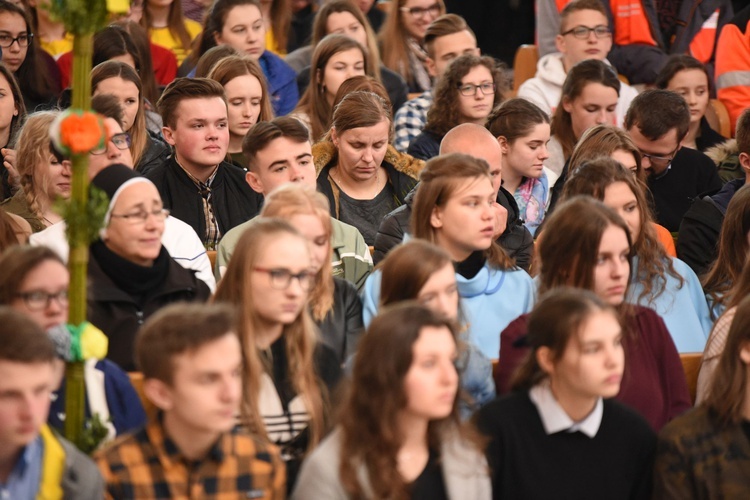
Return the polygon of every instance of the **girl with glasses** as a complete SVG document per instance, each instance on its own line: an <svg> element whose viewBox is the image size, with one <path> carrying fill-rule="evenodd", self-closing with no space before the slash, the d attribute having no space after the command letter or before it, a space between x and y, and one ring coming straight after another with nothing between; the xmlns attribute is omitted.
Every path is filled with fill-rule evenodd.
<svg viewBox="0 0 750 500"><path fill-rule="evenodd" d="M437 82L434 92L434 101L428 112L424 131L411 142L407 152L416 158L427 160L439 154L441 142L446 133L454 127L463 123L473 123L484 126L490 113L502 100L502 93L506 86L499 66L491 57L481 57L471 54L459 56L452 62Z"/></svg>
<svg viewBox="0 0 750 500"><path fill-rule="evenodd" d="M424 37L429 24L445 12L445 7L442 0L397 0L393 2L379 33L382 61L385 66L403 76L409 88L409 92L423 92L433 87L425 62L428 56L423 46Z"/></svg>
<svg viewBox="0 0 750 500"><path fill-rule="evenodd" d="M8 199L0 205L4 210L22 217L30 224L33 232L38 232L51 225L62 220L62 216L55 211L54 204L57 198L69 199L71 190L71 164L54 151L49 134L50 127L57 115L55 111L42 111L30 115L20 132L16 146L17 157L16 164L21 187L12 198Z"/></svg>
<svg viewBox="0 0 750 500"><path fill-rule="evenodd" d="M239 334L244 356L244 392L240 420L253 434L279 446L287 468L287 485L290 490L294 485L302 458L316 446L326 433L329 397L340 376L340 363L335 353L318 339L318 333L307 307L310 291L316 279L308 240L288 222L277 218L260 217L251 223L240 238L224 275L219 284L214 300L235 305L240 312Z"/></svg>
<svg viewBox="0 0 750 500"><path fill-rule="evenodd" d="M123 120L122 127L129 137L130 142L129 146L135 169L143 174L165 162L170 153L170 148L156 135L149 132L146 126L146 113L141 81L136 71L128 64L118 61L108 61L98 65L91 70L91 82L92 96L103 94L111 94L117 98L123 111ZM121 144L114 144L122 149Z"/></svg>
<svg viewBox="0 0 750 500"><path fill-rule="evenodd" d="M57 331L53 338L61 337L60 328L68 322L68 300L69 272L59 255L47 247L17 246L0 255L0 265L4 271L0 276L0 305L7 305L27 316L46 331ZM99 360L93 359L86 362L84 368L85 383L87 387L86 418L96 412L109 431L108 438L136 429L145 424L146 416L139 398L132 386L126 373L113 362L107 359ZM59 431L63 432L65 409L65 394L63 390L54 397L47 421ZM61 376L65 369L63 359L57 363ZM104 394L105 398L90 397L89 394ZM57 350L62 359L64 354ZM69 333L64 331L62 337Z"/></svg>
<svg viewBox="0 0 750 500"><path fill-rule="evenodd" d="M339 426L313 452L303 465L298 484L292 496L293 500L343 500L353 498L488 500L492 497L486 461L481 453L478 437L458 416L458 398L459 377L454 364L460 348L454 323L441 315L412 301L387 308L373 322L363 340L339 415Z"/></svg>
<svg viewBox="0 0 750 500"><path fill-rule="evenodd" d="M49 109L54 108L61 90L60 72L53 58L40 48L32 32L32 23L28 13L16 5L5 0L0 0L0 49L2 49L2 62L12 71L19 83L26 108L30 112L40 109Z"/></svg>

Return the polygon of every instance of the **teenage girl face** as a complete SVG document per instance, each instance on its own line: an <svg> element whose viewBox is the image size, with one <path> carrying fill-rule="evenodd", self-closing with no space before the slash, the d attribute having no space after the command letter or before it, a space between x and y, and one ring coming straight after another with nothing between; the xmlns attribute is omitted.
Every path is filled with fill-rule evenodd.
<svg viewBox="0 0 750 500"><path fill-rule="evenodd" d="M330 14L326 22L326 34L341 34L349 37L357 41L364 47L368 46L367 34L365 28L357 19L354 15L349 12L344 11L340 12L335 12Z"/></svg>
<svg viewBox="0 0 750 500"><path fill-rule="evenodd" d="M570 402L595 399L599 397L608 398L618 395L624 367L624 355L621 328L614 314L608 311L598 311L591 314L583 324L577 335L571 336L561 358L548 367L553 392L558 400Z"/></svg>
<svg viewBox="0 0 750 500"><path fill-rule="evenodd" d="M27 35L29 31L24 19L20 14L9 12L0 12L0 36L4 35L13 38L23 35ZM24 61L27 54L28 46L22 48L19 43L15 42L9 47L2 49L2 60L12 72L16 72Z"/></svg>
<svg viewBox="0 0 750 500"><path fill-rule="evenodd" d="M458 376L455 366L455 362L457 355L456 343L449 329L445 327L437 327L427 326L422 328L417 339L412 346L412 363L404 378L404 389L408 403L402 413L413 418L429 420L441 419L447 417L452 411L458 388Z"/></svg>
<svg viewBox="0 0 750 500"><path fill-rule="evenodd" d="M307 240L309 245L311 268L316 273L325 265L329 265L329 251L331 243L331 236L326 230L319 215L311 214L296 214L289 218L288 222L298 230Z"/></svg>
<svg viewBox="0 0 750 500"><path fill-rule="evenodd" d="M399 12L401 19L402 25L407 34L415 38L421 42L425 35L428 26L433 21L441 14L442 10L437 0L405 0L401 6L407 9L417 9L414 14L408 11L402 10Z"/></svg>
<svg viewBox="0 0 750 500"><path fill-rule="evenodd" d="M232 79L224 85L228 103L228 123L230 135L238 137L244 137L252 126L257 123L261 110L261 104L263 96L261 84L257 77L247 74Z"/></svg>
<svg viewBox="0 0 750 500"><path fill-rule="evenodd" d="M497 194L493 187L489 176L461 180L455 191L442 207L436 206L433 210L430 221L432 226L437 230L437 243L449 253L454 260L462 261L473 252L479 250L486 250L492 244L494 232L494 211L493 207Z"/></svg>
<svg viewBox="0 0 750 500"><path fill-rule="evenodd" d="M237 6L229 10L220 32L214 34L216 43L230 46L241 54L245 54L257 61L266 49L266 28L260 11L257 6L251 4Z"/></svg>
<svg viewBox="0 0 750 500"><path fill-rule="evenodd" d="M462 122L477 123L484 123L492 109L496 90L486 94L477 86L484 85L492 85L494 82L490 71L485 65L479 65L474 67L461 79L460 86L474 85L474 95L464 96L457 88L456 91L458 96L459 112Z"/></svg>
<svg viewBox="0 0 750 500"><path fill-rule="evenodd" d="M291 324L298 317L306 303L308 296L308 283L300 283L300 279L292 278L286 288L279 284L279 278L273 275L308 273L305 279L309 280L311 271L311 261L307 240L286 232L266 237L260 248L258 257L251 275L251 298L254 309L261 323L272 326Z"/></svg>
<svg viewBox="0 0 750 500"><path fill-rule="evenodd" d="M66 199L70 198L71 190L71 178L72 174L71 169L72 165L68 160L60 161L50 153L45 153L47 159L36 166L35 178L44 182L43 190L45 195L53 202L59 197Z"/></svg>
<svg viewBox="0 0 750 500"><path fill-rule="evenodd" d="M93 92L94 96L101 94L112 94L117 98L123 110L123 127L124 131L130 131L133 125L140 105L140 96L136 84L128 80L126 80L118 76L106 79L99 82Z"/></svg>
<svg viewBox="0 0 750 500"><path fill-rule="evenodd" d="M329 59L324 68L322 82L328 102L332 104L340 86L344 81L352 77L365 75L365 67L364 56L359 48L353 48L335 54Z"/></svg>
<svg viewBox="0 0 750 500"><path fill-rule="evenodd" d="M550 139L550 125L546 123L540 123L533 126L529 133L510 142L501 137L500 143L504 153L503 166L523 177L538 178L542 176L544 162L550 157L547 148L547 144Z"/></svg>
<svg viewBox="0 0 750 500"><path fill-rule="evenodd" d="M420 303L447 318L452 320L456 320L458 316L458 310L459 298L454 268L452 263L449 262L440 269L434 272L423 285L416 298Z"/></svg>
<svg viewBox="0 0 750 500"><path fill-rule="evenodd" d="M631 233L631 240L635 242L639 237L641 226L641 212L635 195L626 182L615 182L605 188L604 193L603 203L616 211L623 218Z"/></svg>
<svg viewBox="0 0 750 500"><path fill-rule="evenodd" d="M586 84L580 95L573 100L563 99L562 103L563 107L571 116L572 127L576 138L580 138L587 129L596 125L603 124L616 125L616 109L618 101L618 94L614 88L593 82Z"/></svg>
<svg viewBox="0 0 750 500"><path fill-rule="evenodd" d="M10 85L7 79L0 73L0 131L9 131L13 117L18 115L18 111Z"/></svg>
<svg viewBox="0 0 750 500"><path fill-rule="evenodd" d="M19 296L28 294L28 298L18 297L10 303L11 307L24 314L45 330L57 325L67 323L68 317L68 305L67 294L69 283L69 274L67 268L59 262L54 260L45 260L29 271L20 284L18 291ZM49 297L41 309L37 303L43 303L44 297Z"/></svg>
<svg viewBox="0 0 750 500"><path fill-rule="evenodd" d="M605 229L602 235L598 251L597 259L594 269L594 291L598 296L611 305L616 306L624 302L630 268L628 258L630 249L625 231L617 226L611 225Z"/></svg>
<svg viewBox="0 0 750 500"><path fill-rule="evenodd" d="M668 83L667 89L676 92L684 97L689 106L691 123L698 122L705 114L710 99L709 92L709 83L705 72L699 69L687 69L682 71L677 72Z"/></svg>

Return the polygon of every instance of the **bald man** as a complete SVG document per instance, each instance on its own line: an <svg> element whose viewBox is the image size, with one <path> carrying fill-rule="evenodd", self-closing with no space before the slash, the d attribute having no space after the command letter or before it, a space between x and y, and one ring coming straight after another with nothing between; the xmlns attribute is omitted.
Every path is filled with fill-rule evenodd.
<svg viewBox="0 0 750 500"><path fill-rule="evenodd" d="M518 207L512 195L501 186L502 178L502 152L498 142L487 129L479 125L466 123L453 128L443 138L440 148L440 154L463 153L485 160L489 164L493 185L497 191L496 216L495 225L498 242L515 261L518 266L528 271L531 264L533 249L533 238L518 216L519 212ZM408 231L414 197L419 184L405 198L405 203L387 215L380 224L375 240L373 259L376 264L383 259L389 250L399 244Z"/></svg>

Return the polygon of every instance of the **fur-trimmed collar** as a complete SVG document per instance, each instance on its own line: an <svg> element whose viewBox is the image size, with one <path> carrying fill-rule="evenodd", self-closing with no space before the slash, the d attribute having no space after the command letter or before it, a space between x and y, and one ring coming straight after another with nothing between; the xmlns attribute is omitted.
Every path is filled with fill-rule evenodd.
<svg viewBox="0 0 750 500"><path fill-rule="evenodd" d="M417 180L419 179L419 174L424 167L425 163L423 160L415 158L407 154L398 152L393 146L389 144L383 162L391 165L398 171L409 176ZM332 162L336 155L337 151L332 142L324 140L313 145L312 150L317 176L327 166Z"/></svg>
<svg viewBox="0 0 750 500"><path fill-rule="evenodd" d="M738 154L738 147L735 139L730 139L722 143L712 147L705 151L705 153L717 166L728 160L732 156Z"/></svg>

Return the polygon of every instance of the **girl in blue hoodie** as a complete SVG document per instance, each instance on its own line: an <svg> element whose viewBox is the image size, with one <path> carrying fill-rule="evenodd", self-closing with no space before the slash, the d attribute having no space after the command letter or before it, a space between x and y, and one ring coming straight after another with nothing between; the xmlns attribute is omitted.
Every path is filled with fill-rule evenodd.
<svg viewBox="0 0 750 500"><path fill-rule="evenodd" d="M526 272L514 266L513 262L495 242L495 235L505 229L497 224L496 190L493 189L488 164L484 161L464 154L450 154L434 158L428 162L420 175L420 183L414 202L411 221L413 238L426 240L440 247L448 253L454 262L458 289L468 327L468 338L491 360L499 353L500 333L514 318L531 310L534 300L534 285ZM364 320L367 325L379 309L381 273L375 272L367 281L363 292Z"/></svg>

